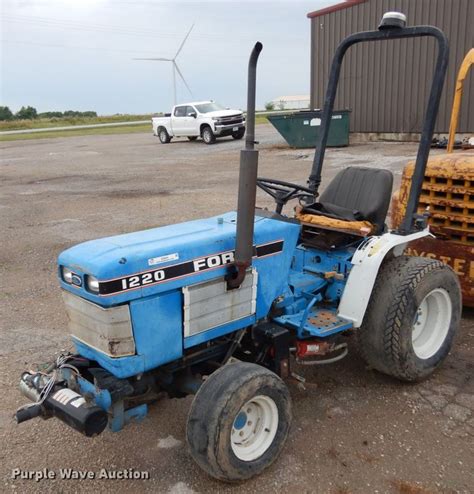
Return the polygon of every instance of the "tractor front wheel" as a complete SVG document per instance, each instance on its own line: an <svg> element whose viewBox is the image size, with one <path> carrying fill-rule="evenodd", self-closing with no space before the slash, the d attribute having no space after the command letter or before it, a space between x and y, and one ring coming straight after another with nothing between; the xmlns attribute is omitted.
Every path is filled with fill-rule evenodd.
<svg viewBox="0 0 474 494"><path fill-rule="evenodd" d="M215 478L226 481L237 481L247 479L259 473L267 467L277 458L283 447L287 437L291 420L291 403L288 389L282 380L274 373L256 364L240 362L226 365L212 374L203 384L196 395L192 404L187 423L187 440L192 456L201 468Z"/></svg>
<svg viewBox="0 0 474 494"><path fill-rule="evenodd" d="M461 295L459 281L451 268L441 262L426 258L401 256L389 260L383 264L378 275L362 326L358 332L359 349L366 362L374 369L404 381L419 381L429 376L445 359L449 352L460 323L461 311Z"/></svg>

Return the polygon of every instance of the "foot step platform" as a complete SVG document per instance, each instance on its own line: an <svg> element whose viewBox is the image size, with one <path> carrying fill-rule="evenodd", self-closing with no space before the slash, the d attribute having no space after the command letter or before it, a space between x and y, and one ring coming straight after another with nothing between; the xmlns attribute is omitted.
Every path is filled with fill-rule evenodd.
<svg viewBox="0 0 474 494"><path fill-rule="evenodd" d="M310 310L304 310L295 314L283 315L275 318L275 321L282 325L296 329L299 337L305 338L313 336L318 337L325 337L340 332L351 329L353 326L352 322L339 317L334 310L328 309L313 308Z"/></svg>

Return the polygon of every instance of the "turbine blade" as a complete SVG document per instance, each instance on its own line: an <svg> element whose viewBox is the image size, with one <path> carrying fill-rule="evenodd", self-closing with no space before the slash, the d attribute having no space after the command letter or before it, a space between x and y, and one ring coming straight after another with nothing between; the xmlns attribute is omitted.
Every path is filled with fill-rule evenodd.
<svg viewBox="0 0 474 494"><path fill-rule="evenodd" d="M133 60L139 60L156 61L168 61L173 62L173 60L172 59L162 58L133 58Z"/></svg>
<svg viewBox="0 0 474 494"><path fill-rule="evenodd" d="M192 97L193 95L193 94L190 88L184 78L184 77L176 63L176 62L173 61L174 66L177 72L180 77L191 95Z"/></svg>
<svg viewBox="0 0 474 494"><path fill-rule="evenodd" d="M182 49L193 28L194 26L194 24L193 23L190 29L186 35L180 46L177 51L175 56L173 60L175 60Z"/></svg>

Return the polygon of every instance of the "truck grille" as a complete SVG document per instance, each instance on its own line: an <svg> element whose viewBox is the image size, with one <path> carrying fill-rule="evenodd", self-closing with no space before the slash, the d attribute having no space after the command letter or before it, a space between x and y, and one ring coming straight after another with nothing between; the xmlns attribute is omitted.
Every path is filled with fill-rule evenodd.
<svg viewBox="0 0 474 494"><path fill-rule="evenodd" d="M220 117L219 119L219 123L225 125L235 125L242 124L243 122L243 115L231 115L233 116L224 117Z"/></svg>

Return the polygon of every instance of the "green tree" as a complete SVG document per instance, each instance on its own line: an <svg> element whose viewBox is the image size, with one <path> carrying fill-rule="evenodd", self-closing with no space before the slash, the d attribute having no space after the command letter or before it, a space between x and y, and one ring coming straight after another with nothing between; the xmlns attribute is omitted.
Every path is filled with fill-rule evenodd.
<svg viewBox="0 0 474 494"><path fill-rule="evenodd" d="M270 102L265 103L265 109L268 111L272 111L276 108L275 107L274 103L270 101Z"/></svg>
<svg viewBox="0 0 474 494"><path fill-rule="evenodd" d="M38 114L38 117L41 118L61 118L63 117L63 113L58 111L50 111L48 112L43 112Z"/></svg>
<svg viewBox="0 0 474 494"><path fill-rule="evenodd" d="M0 121L5 121L12 120L13 116L13 114L9 108L8 106L0 106Z"/></svg>
<svg viewBox="0 0 474 494"><path fill-rule="evenodd" d="M34 119L38 117L37 112L37 111L34 107L28 106L26 107L22 106L22 108L16 113L15 117L18 119L30 119L28 120Z"/></svg>

